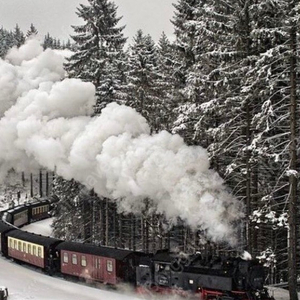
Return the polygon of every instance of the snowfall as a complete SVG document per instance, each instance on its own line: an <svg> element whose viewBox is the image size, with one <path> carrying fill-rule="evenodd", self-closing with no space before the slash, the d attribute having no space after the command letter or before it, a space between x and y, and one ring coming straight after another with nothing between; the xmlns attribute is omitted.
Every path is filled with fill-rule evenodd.
<svg viewBox="0 0 300 300"><path fill-rule="evenodd" d="M82 283L75 283L56 277L51 277L31 268L17 264L7 259L0 257L0 285L8 287L9 295L9 300L72 300L130 300L146 299L145 298L144 296L136 295L129 291L109 291L98 288L87 286ZM23 230L51 236L51 218L43 221L23 227ZM276 300L285 300L289 299L288 292L282 289L269 287L270 293L274 296ZM148 296L147 299L151 299L178 300L178 297L167 297L161 298L157 295Z"/></svg>

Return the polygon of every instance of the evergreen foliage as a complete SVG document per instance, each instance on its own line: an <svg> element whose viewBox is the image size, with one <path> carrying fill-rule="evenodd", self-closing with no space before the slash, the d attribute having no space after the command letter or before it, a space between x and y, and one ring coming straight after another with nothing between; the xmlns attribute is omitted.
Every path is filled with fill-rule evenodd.
<svg viewBox="0 0 300 300"><path fill-rule="evenodd" d="M32 22L28 31L27 30L26 38L28 38L32 36L36 36L38 33L38 31L33 24Z"/></svg>
<svg viewBox="0 0 300 300"><path fill-rule="evenodd" d="M18 24L17 23L13 31L14 45L15 45L19 48L20 46L24 44L25 40L25 36L23 32L21 30Z"/></svg>
<svg viewBox="0 0 300 300"><path fill-rule="evenodd" d="M81 4L77 12L78 17L84 21L84 24L79 26L73 26L75 33L72 37L76 45L76 51L69 59L65 66L70 77L79 78L85 81L93 82L96 87L98 99L95 108L95 112L99 113L106 104L113 101L120 101L124 97L121 92L121 88L123 76L121 67L123 56L122 49L127 39L123 35L123 31L124 27L118 27L118 23L121 18L117 17L117 7L113 2L106 0L88 0L88 5Z"/></svg>
<svg viewBox="0 0 300 300"><path fill-rule="evenodd" d="M162 93L160 93L158 82L159 76L157 51L153 41L150 35L144 35L141 29L139 30L134 38L133 44L130 46L129 51L127 79L128 89L128 100L127 105L133 107L145 117L149 123L152 130L157 131L160 129L161 120L160 119L162 109L163 111L162 97L161 99Z"/></svg>
<svg viewBox="0 0 300 300"><path fill-rule="evenodd" d="M54 209L52 210L52 214L54 218L52 225L53 229L53 233L55 237L66 240L74 240L78 241L83 239L83 235L82 232L83 228L82 221L82 212L79 208L79 203L78 196L82 187L81 185L73 180L68 181L58 176L53 180L53 188L52 192L60 199L56 204Z"/></svg>

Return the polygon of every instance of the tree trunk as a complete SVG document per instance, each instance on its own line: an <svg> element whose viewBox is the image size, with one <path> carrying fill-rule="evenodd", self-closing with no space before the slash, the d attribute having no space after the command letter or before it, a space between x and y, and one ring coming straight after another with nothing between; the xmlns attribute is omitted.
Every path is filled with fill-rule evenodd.
<svg viewBox="0 0 300 300"><path fill-rule="evenodd" d="M49 174L47 170L46 172L46 195L48 198L49 194Z"/></svg>
<svg viewBox="0 0 300 300"><path fill-rule="evenodd" d="M40 170L39 175L39 192L41 199L43 196L43 185L42 181L43 175L42 177L43 173L42 175L42 170Z"/></svg>
<svg viewBox="0 0 300 300"><path fill-rule="evenodd" d="M289 227L288 254L288 269L289 273L288 280L289 286L290 300L298 300L297 287L296 241L297 241L296 227L297 205L297 178L296 174L290 174L289 179L289 216L288 223ZM296 50L296 26L293 21L291 26L290 39L291 54L290 63L290 81L291 85L290 98L290 146L289 150L290 154L290 171L296 173L297 165L297 124L296 113L297 109L296 88Z"/></svg>
<svg viewBox="0 0 300 300"><path fill-rule="evenodd" d="M30 173L30 195L31 199L33 196L33 175L34 174Z"/></svg>
<svg viewBox="0 0 300 300"><path fill-rule="evenodd" d="M105 206L106 204L105 213L106 218L105 221L105 245L108 246L109 242L109 204L108 199L106 199Z"/></svg>

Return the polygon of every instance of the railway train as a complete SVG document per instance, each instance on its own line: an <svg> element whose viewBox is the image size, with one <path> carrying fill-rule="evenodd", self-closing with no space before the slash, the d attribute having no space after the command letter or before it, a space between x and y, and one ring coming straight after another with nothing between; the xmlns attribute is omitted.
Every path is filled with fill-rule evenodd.
<svg viewBox="0 0 300 300"><path fill-rule="evenodd" d="M40 268L50 275L59 274L87 280L91 282L100 282L114 287L121 283L127 283L135 287L139 293L155 292L160 293L174 293L206 300L212 299L225 300L272 300L264 286L264 268L257 260L246 260L236 257L206 259L199 254L188 256L183 256L163 250L153 254L73 242L68 242L58 239L39 235L20 230L18 227L47 217L52 205L58 199L54 198L19 206L2 212L2 219L0 223L0 251L3 256Z"/></svg>

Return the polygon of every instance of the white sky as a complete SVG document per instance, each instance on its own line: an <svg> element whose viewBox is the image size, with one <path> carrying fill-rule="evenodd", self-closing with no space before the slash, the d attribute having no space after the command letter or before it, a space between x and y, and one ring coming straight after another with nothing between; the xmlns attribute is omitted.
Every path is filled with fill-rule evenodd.
<svg viewBox="0 0 300 300"><path fill-rule="evenodd" d="M0 0L0 25L7 29L13 29L17 22L25 34L29 28L31 23L33 23L42 37L48 32L54 37L60 38L66 40L72 32L71 25L79 25L81 21L76 14L76 9L80 3L86 4L88 0ZM178 0L114 0L118 8L118 16L124 16L119 25L127 25L123 33L130 39L127 41L131 42L132 38L136 33L138 29L142 29L145 34L150 34L154 40L158 40L163 30L169 37L172 37L173 29L170 19L172 19L174 8L171 4Z"/></svg>

